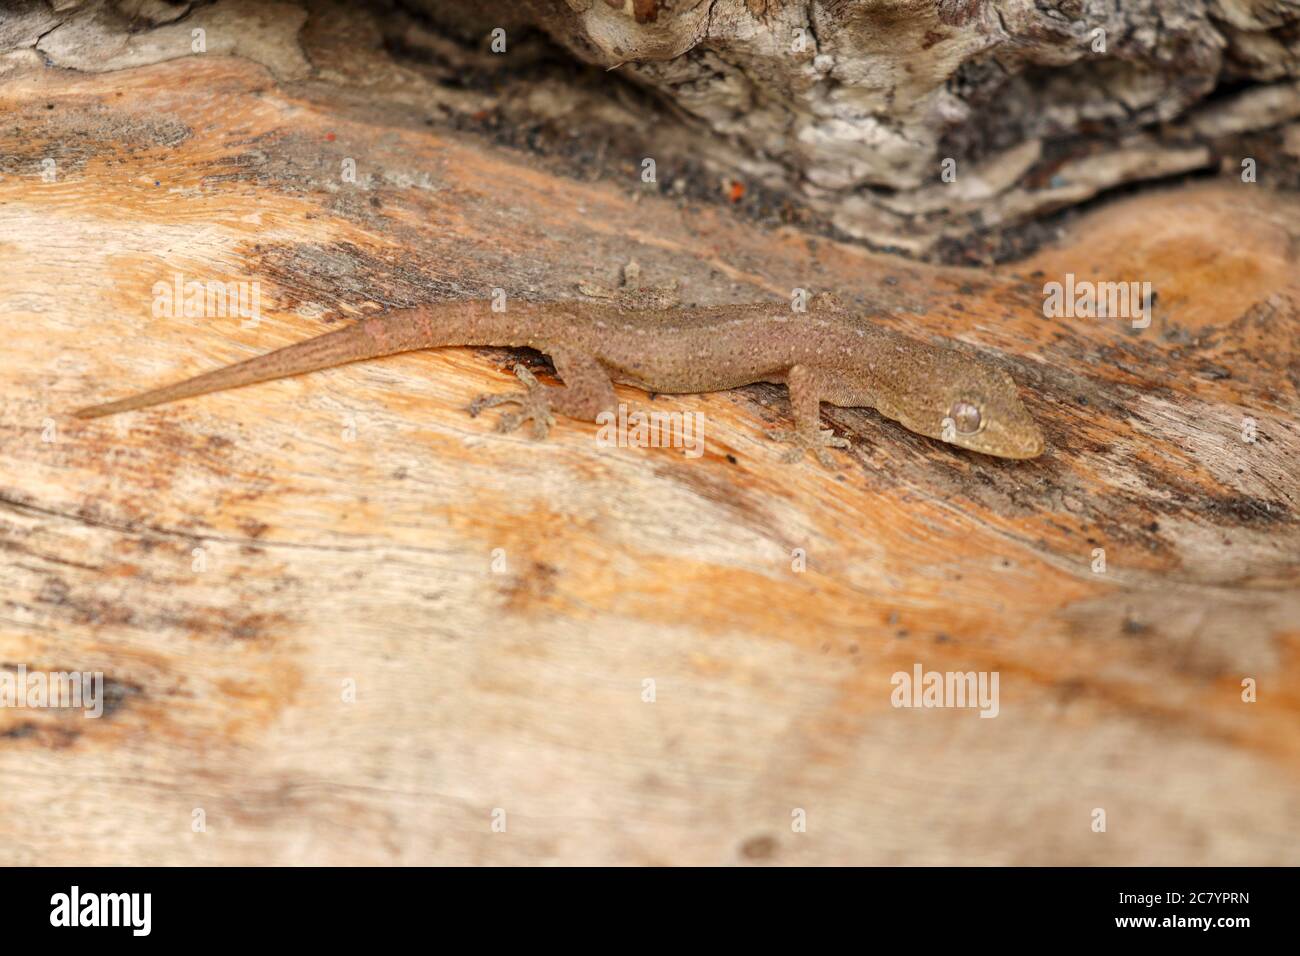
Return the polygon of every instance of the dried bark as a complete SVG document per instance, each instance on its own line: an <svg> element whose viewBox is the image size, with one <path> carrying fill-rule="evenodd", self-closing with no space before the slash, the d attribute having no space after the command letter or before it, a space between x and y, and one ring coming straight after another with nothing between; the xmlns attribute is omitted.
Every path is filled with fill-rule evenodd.
<svg viewBox="0 0 1300 956"><path fill-rule="evenodd" d="M1217 0L1029 3L1022 0L852 3L818 0L721 0L624 4L593 0L533 0L474 3L480 29L520 19L519 9L573 54L654 90L710 132L734 144L732 171L794 192L848 235L922 254L944 243L1026 222L1119 186L1211 168L1236 147L1228 135L1280 126L1300 115L1300 5L1293 0L1224 3ZM1281 154L1264 158L1294 167L1294 158ZM433 14L448 5L425 0L423 6ZM943 179L946 159L956 179Z"/></svg>
<svg viewBox="0 0 1300 956"><path fill-rule="evenodd" d="M611 152L626 165L652 155L669 171L664 187L733 200L747 189L762 211L915 255L982 261L1022 254L1045 234L1037 223L1119 187L1222 168L1237 174L1248 157L1265 183L1300 186L1295 154L1284 149L1300 111L1300 4L1295 0L1216 0L1032 3L1025 0L851 3L822 0L566 0L416 0L364 10L333 2L106 0L61 3L57 13L40 0L28 0L0 26L0 66L28 56L79 70L113 70L188 54L191 30L202 26L209 36L208 52L247 56L270 67L279 78L336 81L346 93L383 87L392 64L367 72L368 46L403 55L411 70L443 87L422 100L468 126L493 115L495 129L530 130L560 121L570 136L599 144L599 167ZM312 61L305 49L323 22L352 36L356 54ZM539 29L576 59L617 75L575 77L535 35ZM653 94L653 101L629 100L627 82ZM506 48L493 53L494 30Z"/></svg>

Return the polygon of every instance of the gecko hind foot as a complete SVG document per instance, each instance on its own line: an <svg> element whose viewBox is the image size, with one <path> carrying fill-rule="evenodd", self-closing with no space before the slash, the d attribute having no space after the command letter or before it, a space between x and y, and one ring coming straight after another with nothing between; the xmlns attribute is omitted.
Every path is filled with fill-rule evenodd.
<svg viewBox="0 0 1300 956"><path fill-rule="evenodd" d="M514 369L515 374L525 386L525 391L490 395L481 395L474 399L468 409L470 416L475 418L485 409L505 404L516 404L521 406L520 411L504 413L497 422L496 430L502 434L511 432L527 421L532 421L532 434L535 439L544 439L555 422L545 388L524 365L516 365Z"/></svg>
<svg viewBox="0 0 1300 956"><path fill-rule="evenodd" d="M786 463L794 463L800 461L806 452L812 453L823 466L832 469L837 467L836 463L827 448L851 448L849 440L835 436L831 429L819 428L813 433L794 430L769 431L765 433L769 439L794 446L782 454L781 460Z"/></svg>

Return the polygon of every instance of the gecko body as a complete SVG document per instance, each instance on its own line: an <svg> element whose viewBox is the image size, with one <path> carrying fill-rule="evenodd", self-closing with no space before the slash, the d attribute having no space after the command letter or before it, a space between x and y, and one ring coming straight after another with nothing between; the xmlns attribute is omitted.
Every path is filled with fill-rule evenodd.
<svg viewBox="0 0 1300 956"><path fill-rule="evenodd" d="M550 356L563 386L543 386L521 367L515 370L526 386L522 392L479 398L470 407L472 415L493 405L516 404L520 410L503 415L498 428L508 431L530 420L535 434L544 436L555 412L587 421L616 410L615 381L662 393L696 393L723 390L755 382L784 383L789 390L794 428L771 436L792 445L793 459L809 451L829 465L828 448L848 445L820 426L820 404L873 408L915 432L981 453L1008 458L1031 458L1043 452L1043 436L1021 402L1013 380L998 368L952 350L923 343L854 317L831 296L817 296L806 313L795 313L784 303L691 308L649 308L579 300L538 303L512 301L499 312L486 300L434 303L375 317L184 381L113 402L77 410L78 417L93 418L400 352L450 346L530 347Z"/></svg>

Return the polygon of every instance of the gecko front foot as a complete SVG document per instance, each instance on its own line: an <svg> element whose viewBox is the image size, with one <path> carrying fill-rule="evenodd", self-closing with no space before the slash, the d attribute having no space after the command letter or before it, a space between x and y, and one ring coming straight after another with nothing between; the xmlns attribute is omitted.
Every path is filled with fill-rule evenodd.
<svg viewBox="0 0 1300 956"><path fill-rule="evenodd" d="M504 404L516 404L521 406L520 411L503 414L496 424L496 431L503 433L511 432L527 421L532 421L532 434L535 439L544 439L555 420L545 388L524 365L515 365L514 373L525 384L525 391L492 395L482 395L473 400L468 410L472 417L477 417L484 409Z"/></svg>
<svg viewBox="0 0 1300 956"><path fill-rule="evenodd" d="M819 428L812 432L793 430L771 431L766 432L767 438L794 446L782 454L781 461L788 463L800 462L806 452L812 453L823 466L832 469L837 467L834 459L827 449L831 447L838 448L847 448L851 446L848 440L835 436L831 429Z"/></svg>

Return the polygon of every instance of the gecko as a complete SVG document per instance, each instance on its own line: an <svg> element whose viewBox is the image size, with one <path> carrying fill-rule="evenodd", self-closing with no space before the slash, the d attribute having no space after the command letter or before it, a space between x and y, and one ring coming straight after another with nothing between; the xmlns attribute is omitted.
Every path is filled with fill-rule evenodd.
<svg viewBox="0 0 1300 956"><path fill-rule="evenodd" d="M700 307L646 304L646 299L524 301L452 300L396 310L154 390L74 411L78 418L95 418L397 353L441 347L530 347L549 356L562 385L544 385L522 364L515 367L522 390L476 398L467 410L474 416L491 406L514 405L518 410L503 411L496 428L507 433L529 421L535 438L544 438L558 414L590 422L617 410L615 383L632 385L652 393L685 394L725 390L757 382L784 384L788 390L793 428L767 432L768 438L790 445L782 460L797 461L809 452L826 467L835 467L828 449L849 447L849 443L821 425L821 404L873 409L916 433L986 455L1012 459L1034 458L1044 451L1043 434L1022 403L1014 381L1003 370L952 349L925 343L857 317L831 293L820 293L799 313L786 302Z"/></svg>

